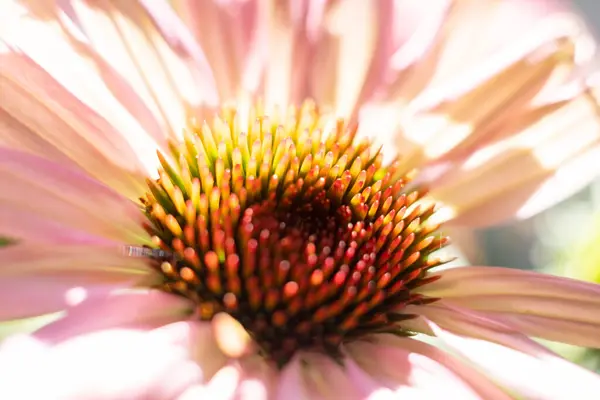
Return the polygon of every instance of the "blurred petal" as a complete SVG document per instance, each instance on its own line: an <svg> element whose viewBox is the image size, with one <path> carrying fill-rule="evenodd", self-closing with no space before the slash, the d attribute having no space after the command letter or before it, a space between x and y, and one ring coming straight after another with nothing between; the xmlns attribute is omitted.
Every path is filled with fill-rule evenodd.
<svg viewBox="0 0 600 400"><path fill-rule="evenodd" d="M413 152L427 151L437 153L452 148L472 128L471 145L474 138L481 139L483 131L491 122L503 120L502 113L514 111L524 107L545 85L546 81L564 82L565 76L577 65L586 64L592 56L593 42L583 23L560 2L531 0L511 1L465 1L455 2L439 0L427 7L408 1L395 2L396 18L403 22L398 35L410 40L396 40L397 52L390 58L388 67L381 80L376 103L396 104L396 123L402 121L404 131L398 139L399 148L407 157L406 161L411 167L421 159L428 159ZM409 104L409 114L403 116L397 109ZM480 102L481 95L486 101Z"/></svg>
<svg viewBox="0 0 600 400"><path fill-rule="evenodd" d="M236 0L217 1L211 0L201 2L190 0L175 0L173 5L179 12L182 18L192 31L195 38L204 50L216 79L219 95L225 101L233 100L245 92L256 93L262 80L266 59L266 39L264 34L268 24L262 20L267 10L266 2L251 0L242 1ZM165 13L161 12L158 18L163 19ZM150 5L152 1L144 1L144 3Z"/></svg>
<svg viewBox="0 0 600 400"><path fill-rule="evenodd" d="M86 277L68 277L44 276L33 279L28 276L10 276L0 278L0 321L6 321L39 316L60 311L79 302L84 297L93 293L104 293L131 285L127 282L105 284L99 283L92 279L86 279Z"/></svg>
<svg viewBox="0 0 600 400"><path fill-rule="evenodd" d="M443 18L442 26L421 37L422 54L415 61L400 56L408 53L401 43L391 65L397 69L398 75L394 77L391 94L407 99L413 98L421 91L421 96L442 98L449 94L447 90L452 83L463 88L472 88L481 81L483 71L489 66L494 64L502 68L512 61L506 56L523 50L534 42L551 44L556 37L567 36L571 40L579 40L583 31L583 24L574 14L565 12L566 8L560 1L534 0L486 1L469 0L457 2L439 2L436 8ZM397 6L398 18L403 18L406 7ZM419 16L419 11L410 13Z"/></svg>
<svg viewBox="0 0 600 400"><path fill-rule="evenodd" d="M497 128L493 136L501 138L477 150L428 183L432 188L432 195L451 208L457 217L453 223L476 225L490 225L511 217L526 218L556 203L583 187L600 174L596 161L600 147L600 121L596 100L589 89L570 98L561 99L515 118Z"/></svg>
<svg viewBox="0 0 600 400"><path fill-rule="evenodd" d="M290 361L281 372L275 398L279 400L326 399L337 397L347 399L362 399L366 397L364 390L369 390L355 380L351 380L346 371L328 356L316 353L299 354Z"/></svg>
<svg viewBox="0 0 600 400"><path fill-rule="evenodd" d="M11 246L0 248L0 277L15 276L29 277L33 280L38 277L65 277L85 279L91 281L95 279L101 282L132 280L138 280L152 276L154 272L143 259L126 256L116 245L110 246L105 245L61 244L46 245L40 244L18 243Z"/></svg>
<svg viewBox="0 0 600 400"><path fill-rule="evenodd" d="M215 80L211 69L203 49L194 40L193 34L184 26L184 22L180 19L173 8L171 3L163 0L139 0L140 4L146 11L160 33L173 52L181 57L190 68L196 84L195 90L197 90L203 100L209 105L214 106L218 100L218 93ZM190 88L181 87L180 89L185 90ZM188 99L190 103L194 104L194 102Z"/></svg>
<svg viewBox="0 0 600 400"><path fill-rule="evenodd" d="M311 65L319 65L312 59L315 55L315 46L321 35L323 18L326 5L324 1L315 1L301 0L294 2L282 2L276 1L262 2L268 7L261 11L261 18L267 19L263 22L268 28L268 32L260 39L267 42L267 62L264 80L264 94L267 105L271 106L275 104L298 104L306 98L311 96L309 89L309 79L311 71Z"/></svg>
<svg viewBox="0 0 600 400"><path fill-rule="evenodd" d="M274 399L279 400L301 400L310 398L306 388L303 383L302 378L302 364L299 358L297 357L291 360L280 373Z"/></svg>
<svg viewBox="0 0 600 400"><path fill-rule="evenodd" d="M262 356L246 357L239 361L239 367L241 371L241 378L237 388L236 395L238 400L268 400L273 398L279 372L271 365L266 362Z"/></svg>
<svg viewBox="0 0 600 400"><path fill-rule="evenodd" d="M206 390L206 398L221 400L235 399L235 393L240 381L240 372L234 365L227 365L222 368L210 379L205 386Z"/></svg>
<svg viewBox="0 0 600 400"><path fill-rule="evenodd" d="M191 313L192 304L185 298L151 289L128 290L97 294L91 293L82 301L67 309L64 317L42 328L36 333L36 337L55 343L77 335L81 335L99 330L123 327L155 327L183 319Z"/></svg>
<svg viewBox="0 0 600 400"><path fill-rule="evenodd" d="M74 229L84 231L123 243L146 243L149 239L141 225L142 215L136 205L100 183L79 172L32 155L12 150L0 148L0 204L4 210L13 210L18 213L27 212L38 216L45 221L53 221ZM9 236L13 233L9 230L0 233ZM33 199L37 201L27 201Z"/></svg>
<svg viewBox="0 0 600 400"><path fill-rule="evenodd" d="M553 318L549 318L546 316L524 314L516 312L511 313L506 311L497 312L493 311L486 311L482 313L492 319L496 320L530 336L545 339L556 342L573 344L577 346L596 348L600 348L599 329L598 323L581 322L579 321L574 322L567 318L563 319Z"/></svg>
<svg viewBox="0 0 600 400"><path fill-rule="evenodd" d="M73 24L52 0L38 2L2 3L0 37L4 46L0 46L0 77L4 92L10 93L11 101L2 103L3 117L9 120L2 125L10 125L12 131L24 133L15 136L6 131L0 138L1 142L46 155L43 147L51 147L47 155L56 159L56 153L62 154L88 171L131 196L139 192L143 176L156 168L156 158L153 153L156 146L165 146L165 136L160 126L147 108L125 80L97 54L88 45ZM45 37L42 44L38 37Z"/></svg>
<svg viewBox="0 0 600 400"><path fill-rule="evenodd" d="M313 67L314 72L310 76L310 87L312 95L319 103L333 106L338 115L349 116L353 112L362 92L370 70L378 70L380 64L384 62L385 56L389 56L393 26L392 19L393 2L385 0L377 2L366 2L358 0L349 0L330 3L326 5L318 42L315 47L314 60L308 61L319 67ZM361 21L360 25L354 22Z"/></svg>
<svg viewBox="0 0 600 400"><path fill-rule="evenodd" d="M180 23L164 1L143 1L113 0L101 2L92 2L80 0L70 1L78 25L95 50L100 54L123 76L128 80L137 94L159 119L173 137L179 137L184 126L188 106L196 106L205 101L213 104L216 100L211 71L202 63L204 55L199 47L191 45L187 32L177 28Z"/></svg>
<svg viewBox="0 0 600 400"><path fill-rule="evenodd" d="M215 332L210 323L193 320L176 322L153 330L153 335L164 335L172 340L174 344L187 348L192 359L201 366L205 383L211 379L227 362L227 357L220 350L215 337Z"/></svg>
<svg viewBox="0 0 600 400"><path fill-rule="evenodd" d="M439 34L448 15L452 0L431 0L426 5L409 0L399 0L386 3L381 2L378 13L379 26L378 31L377 46L373 55L373 59L364 83L359 102L368 101L372 99L391 96L397 83L406 84L411 73L415 72L414 68L422 57L430 51L435 39ZM385 136L394 131L387 129L379 133ZM396 109L393 113L398 114ZM394 117L388 119L393 121ZM371 104L367 102L367 107Z"/></svg>
<svg viewBox="0 0 600 400"><path fill-rule="evenodd" d="M443 298L444 303L487 312L528 335L588 347L600 347L600 286L577 280L515 269L488 267L462 267L443 270L436 274L442 278L422 287L420 291L429 296Z"/></svg>
<svg viewBox="0 0 600 400"><path fill-rule="evenodd" d="M56 61L46 60L44 64L61 83L73 90L74 78L63 80L70 68L81 67L84 61L92 61L80 73L90 75L87 80L82 80L78 93L83 94L91 89L99 76L95 70L99 65L108 66L127 80L122 82L110 76L107 80L109 93L117 97L121 105L116 104L105 96L105 104L96 102L94 108L102 112L112 107L113 114L120 112L117 124L129 123L127 115L117 108L122 106L142 124L152 121L151 125L143 125L164 137L165 133L178 136L183 125L187 107L197 105L204 101L214 103L216 99L211 73L202 62L204 56L201 49L191 43L191 39L167 4L161 1L143 2L116 0L93 2L78 0L59 1L55 0L29 1L7 7L13 14L20 14L19 19L28 22L27 26L13 28L17 33L19 29L40 30L63 38L62 48L71 47L71 52L64 55L74 60L61 72ZM32 41L27 49L42 58L45 49L37 48ZM124 132L130 132L135 126L130 125L128 129L119 129ZM88 101L94 101L89 96L78 96ZM24 38L18 38L22 43L30 43ZM136 99L128 99L129 94L133 94Z"/></svg>
<svg viewBox="0 0 600 400"><path fill-rule="evenodd" d="M595 145L590 145L587 149L576 156L563 163L555 169L553 175L548 179L544 180L534 193L518 210L516 214L517 218L522 219L528 218L538 213L555 205L581 190L600 176L600 168L595 168L596 162L600 156L600 140L596 140Z"/></svg>
<svg viewBox="0 0 600 400"><path fill-rule="evenodd" d="M414 29L414 38L407 42L399 41L399 53L403 58L397 73L397 81L362 106L359 114L361 126L386 146L394 140L404 168L421 168L420 183L430 188L432 196L446 204L448 214L458 223L473 225L490 225L512 217L526 218L574 193L600 174L600 169L595 165L600 137L600 127L597 102L594 93L596 82L583 76L594 52L594 43L583 22L557 1L460 1L447 8L440 2L426 17L398 2L396 11L409 10L421 21L422 32ZM418 38L425 52L417 57L410 42ZM508 24L512 27L509 33L504 28Z"/></svg>
<svg viewBox="0 0 600 400"><path fill-rule="evenodd" d="M31 317L63 310L80 302L89 296L102 295L120 288L126 288L141 282L151 282L156 278L151 270L141 260L123 256L114 246L57 245L49 246L25 243L0 248L0 320L6 320Z"/></svg>
<svg viewBox="0 0 600 400"><path fill-rule="evenodd" d="M197 384L189 387L175 399L178 400L194 400L207 398L207 391L205 385L201 384Z"/></svg>
<svg viewBox="0 0 600 400"><path fill-rule="evenodd" d="M265 400L272 398L275 381L278 372L274 368L268 364L262 356L255 356L236 361L231 361L227 364L221 367L211 379L202 386L197 385L184 393L178 400L187 399L195 399L199 396L212 399Z"/></svg>
<svg viewBox="0 0 600 400"><path fill-rule="evenodd" d="M507 186L502 196L494 196L484 195L479 197L485 202L478 204L470 204L470 209L465 207L453 223L475 226L491 225L513 216L519 219L526 219L554 205L581 190L600 175L596 160L600 157L600 143L590 144L579 153L555 168L543 170L538 166L521 166L532 172L537 169L539 176L522 174L520 179L516 177L516 171L508 170L505 177L509 180L509 185L518 182L513 187ZM455 203L460 207L469 201L464 198ZM489 179L493 179L489 173L484 173ZM481 182L473 182L472 185L477 185ZM564 141L568 140L568 135L565 135ZM513 160L519 163L519 158ZM483 188L479 195L484 193Z"/></svg>
<svg viewBox="0 0 600 400"><path fill-rule="evenodd" d="M432 106L450 107L452 120L470 122L477 126L480 118L472 118L485 115L497 117L486 112L497 109L502 98L515 101L515 105L524 106L524 100L533 98L547 83L553 86L564 81L569 71L592 60L594 47L593 40L583 21L559 2L530 0L520 1L484 1L468 0L454 3L435 44L429 48L430 52L417 65L416 74L430 74L427 84L416 97L411 107L424 110ZM486 105L474 101L487 85L490 103ZM513 86L514 82L507 82L508 75L519 82L528 84L523 87ZM409 85L424 81L414 75ZM432 63L436 66L433 71L427 66ZM530 82L524 80L529 74ZM445 104L449 99L455 102ZM499 81L494 83L493 77Z"/></svg>
<svg viewBox="0 0 600 400"><path fill-rule="evenodd" d="M347 346L348 352L356 362L347 366L349 376L352 382L361 382L366 383L365 377L357 373L359 367L372 382L372 395L382 396L388 392L395 398L443 398L445 394L450 393L461 399L504 399L508 397L483 376L466 366L446 355L423 343L419 343L413 339L404 339L403 341L387 340L380 342L358 341Z"/></svg>
<svg viewBox="0 0 600 400"><path fill-rule="evenodd" d="M39 215L32 214L25 210L18 210L7 208L0 208L0 233L5 237L18 238L19 242L34 243L42 245L65 244L63 243L78 244L107 245L112 245L116 246L118 243L112 240L91 234L87 232L71 228L62 224L51 216L48 218L44 218Z"/></svg>
<svg viewBox="0 0 600 400"><path fill-rule="evenodd" d="M578 399L595 399L600 390L600 376L588 371L561 358L526 336L500 323L464 309L439 306L427 306L423 307L414 307L414 311L420 312L431 331L449 346L475 363L502 385L528 398L543 399L573 399L575 387Z"/></svg>
<svg viewBox="0 0 600 400"><path fill-rule="evenodd" d="M416 339L410 338L405 338L389 335L373 337L374 342L357 342L348 346L350 353L361 352L356 354L367 354L377 346L387 349L392 349L400 348L416 354L419 354L432 360L458 376L462 382L477 392L480 397L484 399L509 399L511 398L487 377L471 366L466 364L462 361L445 351ZM377 350L382 352L385 350Z"/></svg>
<svg viewBox="0 0 600 400"><path fill-rule="evenodd" d="M26 341L16 338L5 342L0 349L0 372L4 379L0 389L0 397L14 399L44 398L49 399L92 399L96 400L121 398L146 400L172 398L180 394L188 387L202 379L202 372L196 363L189 359L187 349L172 343L168 337L154 335L149 332L121 329L115 329L91 333L66 340L52 347L45 346L30 339Z"/></svg>
<svg viewBox="0 0 600 400"><path fill-rule="evenodd" d="M13 128L0 132L0 144L23 150L46 157L54 161L78 165L92 175L131 197L139 196L143 189L143 175L145 171L139 163L133 149L124 139L108 122L70 93L30 59L23 55L11 53L0 55L0 84L3 95L9 96L11 101L2 103L0 116L3 120L2 124L8 124Z"/></svg>
<svg viewBox="0 0 600 400"><path fill-rule="evenodd" d="M597 285L587 282L530 271L499 267L486 267L467 266L465 267L444 269L433 274L441 278L420 288L420 292L433 297L441 297L445 300L476 295L499 294L521 294L526 293L531 296L557 296L562 298L583 301L588 301L592 304L600 303L600 289Z"/></svg>

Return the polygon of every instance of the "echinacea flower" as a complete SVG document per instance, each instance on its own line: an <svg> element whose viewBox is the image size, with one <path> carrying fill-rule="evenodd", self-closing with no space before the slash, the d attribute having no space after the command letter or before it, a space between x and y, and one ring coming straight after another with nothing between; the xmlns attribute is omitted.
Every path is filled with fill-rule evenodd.
<svg viewBox="0 0 600 400"><path fill-rule="evenodd" d="M574 15L546 1L436 1L420 7L414 2L315 1L283 2L237 1L176 2L187 26L164 1L47 1L4 1L0 6L0 143L0 233L12 242L0 250L0 318L7 320L57 313L56 320L30 335L10 337L0 349L0 397L12 399L157 399L232 398L273 399L477 398L594 399L600 391L600 377L558 357L529 337L600 348L600 286L574 280L510 269L487 267L435 268L447 262L435 252L449 243L441 222L485 225L513 216L523 218L570 194L598 173L594 163L600 149L595 90L585 68L594 45ZM440 341L432 346L417 334L426 334Z"/></svg>

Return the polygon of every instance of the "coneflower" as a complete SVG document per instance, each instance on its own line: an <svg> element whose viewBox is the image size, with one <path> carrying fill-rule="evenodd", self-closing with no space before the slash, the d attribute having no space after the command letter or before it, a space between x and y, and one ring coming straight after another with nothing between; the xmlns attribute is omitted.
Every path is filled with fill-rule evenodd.
<svg viewBox="0 0 600 400"><path fill-rule="evenodd" d="M580 74L594 45L573 16L537 2L446 1L415 15L420 22L409 38L394 35L409 9L402 2L188 2L190 24L202 32L214 18L226 43L200 35L201 49L166 1L112 1L102 2L4 2L0 6L0 120L0 236L11 239L0 251L0 320L11 320L54 313L52 321L29 335L11 336L0 347L0 399L192 399L196 398L307 399L443 398L506 399L514 395L539 399L595 399L600 391L600 377L555 355L529 337L600 348L600 287L589 283L513 269L486 267L436 268L449 260L437 251L449 243L452 218L483 225L514 215L522 218L550 204L592 178L600 139L594 81ZM495 42L462 67L472 67L455 85L439 83L454 75L453 61L467 30L479 31L481 21L520 21L517 44ZM364 14L367 18L358 35L356 19ZM209 7L193 14L194 5ZM450 47L452 57L439 57ZM421 340L432 335L434 345Z"/></svg>
<svg viewBox="0 0 600 400"><path fill-rule="evenodd" d="M159 153L161 167L158 180L148 180L149 192L142 200L149 222L147 229L155 245L167 253L150 255L165 280L157 287L193 300L199 319L210 320L217 312L226 312L240 322L270 358L283 365L299 350L319 349L339 358L341 343L378 332L406 334L396 323L413 316L404 312L406 305L422 304L435 300L411 291L438 277L426 277L426 271L443 263L440 259L430 257L430 253L441 248L448 240L437 232L438 224L428 222L436 204L421 205L424 193L418 189L406 190L411 173L399 169L397 161L384 166L381 150L372 147L367 139L356 140L356 129L342 121L322 118L315 106L308 101L300 109L290 108L286 113L269 118L258 109L252 109L249 125L237 118L235 110L226 109L212 124L191 125L181 146L172 146L174 163Z"/></svg>

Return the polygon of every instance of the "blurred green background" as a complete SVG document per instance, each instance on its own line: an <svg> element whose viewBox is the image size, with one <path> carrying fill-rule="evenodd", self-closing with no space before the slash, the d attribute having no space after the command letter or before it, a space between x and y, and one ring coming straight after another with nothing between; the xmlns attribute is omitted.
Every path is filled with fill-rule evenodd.
<svg viewBox="0 0 600 400"><path fill-rule="evenodd" d="M471 261L477 263L535 270L600 283L600 211L600 180L569 199L529 220L504 226L497 227L474 233L471 245L476 247ZM600 373L600 351L592 351L565 345L545 343L564 356L584 366Z"/></svg>

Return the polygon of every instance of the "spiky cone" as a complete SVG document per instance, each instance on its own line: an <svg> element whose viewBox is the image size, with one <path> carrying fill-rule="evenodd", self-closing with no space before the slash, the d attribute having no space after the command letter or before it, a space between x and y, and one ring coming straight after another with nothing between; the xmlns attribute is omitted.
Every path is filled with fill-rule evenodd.
<svg viewBox="0 0 600 400"><path fill-rule="evenodd" d="M425 270L437 260L427 252L437 247L431 205L440 200L463 223L486 225L512 216L525 217L572 192L593 177L599 137L594 80L578 73L593 53L586 31L574 15L538 2L445 0L414 8L415 2L289 2L187 2L202 9L184 14L201 33L199 46L167 2L118 0L49 2L0 1L0 83L4 100L0 106L0 234L10 236L12 245L1 250L0 319L7 320L52 313L55 320L25 337L12 336L0 350L0 398L118 399L239 397L252 399L408 397L507 399L506 390L529 398L582 398L598 392L598 377L551 354L529 336L599 348L598 286L539 274L485 266ZM311 165L319 164L319 175L302 170L303 130L291 129L272 106L299 104L307 97L350 122L345 137L352 137L354 122L360 122L352 146L363 151L360 136L386 142L383 155L401 154L400 165L378 164L397 170L407 206L403 230L385 234L385 199L400 199L374 170L367 183L369 168L380 161L360 157L366 185L373 187L364 200L346 197L343 168L323 172L328 155L311 150ZM249 162L253 142L234 153L235 132L261 132L252 126L263 110L247 115L246 99L264 98L271 126L283 125L282 135L297 134L298 166L283 157L290 148L261 140L275 163L264 169ZM210 127L210 136L192 125L187 134L193 141L199 131L203 148L223 158L222 166L207 154L203 159L214 182L185 158L190 150L180 136L189 110L202 106L217 107L230 101L239 106L234 119L224 110L221 124L209 112L197 119ZM325 263L302 275L298 266L325 255L324 238L299 237L319 225L322 232L335 232L329 252L336 273L325 279ZM284 200L308 194L278 192L279 188L297 188L301 176L303 186L326 194L310 198L316 209L287 215ZM303 344L286 299L296 291L309 328L322 331ZM346 224L334 227L306 216L325 207L326 201L349 201L348 212L331 214L329 222L351 221L356 238ZM383 318L391 332L432 334L477 367L419 339L385 332ZM390 271L388 287L371 293L359 285L373 271ZM200 181L195 219L187 220L186 196L196 174ZM338 133L335 119L321 118L326 149L347 144L327 142ZM287 340L262 333L280 326L295 328ZM369 241L380 247L376 260L359 260ZM186 226L202 227L204 213L207 237L186 237ZM323 269L323 282L310 297L312 273ZM355 291L347 289L362 261L375 268L363 268ZM269 178L283 166L299 172L286 182L287 171L274 182ZM234 193L241 205L237 225L222 218L235 213ZM236 236L249 220L253 227L246 243ZM281 286L265 271L288 272ZM386 268L384 253L398 237L395 249ZM242 307L271 308L273 313L249 313ZM232 253L232 236L240 264L222 257ZM337 329L314 322L328 316ZM157 148L165 160L157 177ZM299 252L268 252L286 245ZM347 163L351 180L362 173ZM153 243L148 229L163 242L163 249ZM255 276L243 276L253 260ZM224 126L236 119L245 129ZM345 234L358 244L353 254ZM372 237L360 245L362 229ZM250 257L253 240L258 241L254 260ZM300 264L281 264L284 255ZM256 184L246 182L252 168ZM220 222L222 234L210 224ZM483 46L471 45L475 36Z"/></svg>
<svg viewBox="0 0 600 400"><path fill-rule="evenodd" d="M401 334L409 333L393 323L414 317L403 312L406 305L427 303L435 300L413 292L415 288L438 278L426 275L428 270L441 264L441 260L429 256L448 242L437 231L438 225L428 222L436 204L423 205L423 192L404 190L412 175L399 169L397 160L384 167L381 151L372 148L368 140L356 140L356 126L321 117L313 102L307 102L299 109L291 108L284 114L268 118L255 108L256 117L249 126L242 126L233 109L226 109L210 125L193 123L186 131L184 143L174 147L172 164L160 154L159 180L148 180L150 190L142 200L149 222L147 229L154 243L170 256L156 260L156 268L166 276L159 288L195 300L200 319L210 320L217 312L225 312L240 321L265 353L282 366L299 350L318 349L340 358L341 343L378 332Z"/></svg>

